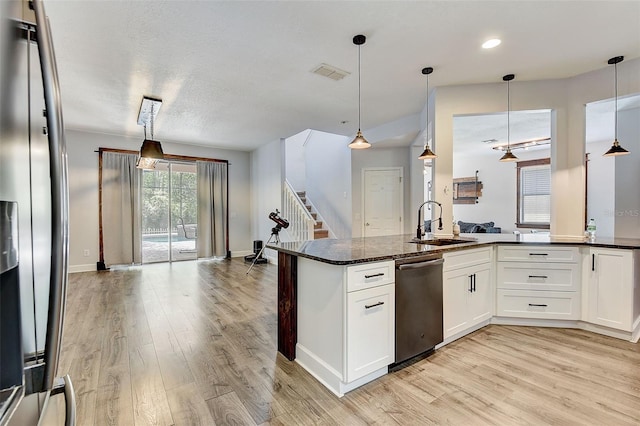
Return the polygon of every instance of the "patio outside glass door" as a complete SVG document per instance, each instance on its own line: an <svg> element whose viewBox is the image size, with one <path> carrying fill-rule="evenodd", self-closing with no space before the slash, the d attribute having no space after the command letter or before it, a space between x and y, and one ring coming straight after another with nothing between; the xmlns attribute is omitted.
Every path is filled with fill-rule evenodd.
<svg viewBox="0 0 640 426"><path fill-rule="evenodd" d="M154 170L143 170L142 197L142 263L148 263L196 259L197 213L196 173L195 163L165 162L159 162Z"/></svg>

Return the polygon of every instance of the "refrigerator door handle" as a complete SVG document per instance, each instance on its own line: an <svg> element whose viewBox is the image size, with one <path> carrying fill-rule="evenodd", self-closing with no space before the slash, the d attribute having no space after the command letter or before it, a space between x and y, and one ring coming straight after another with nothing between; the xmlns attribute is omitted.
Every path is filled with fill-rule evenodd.
<svg viewBox="0 0 640 426"><path fill-rule="evenodd" d="M64 376L64 392L66 411L65 422L65 426L76 426L76 401L75 394L72 382L70 377L68 374Z"/></svg>
<svg viewBox="0 0 640 426"><path fill-rule="evenodd" d="M36 32L42 74L48 130L51 186L52 221L51 226L51 270L45 350L45 358L44 385L45 389L52 389L59 360L61 344L68 269L68 205L67 160L59 82L49 23L41 0L32 0L38 30Z"/></svg>

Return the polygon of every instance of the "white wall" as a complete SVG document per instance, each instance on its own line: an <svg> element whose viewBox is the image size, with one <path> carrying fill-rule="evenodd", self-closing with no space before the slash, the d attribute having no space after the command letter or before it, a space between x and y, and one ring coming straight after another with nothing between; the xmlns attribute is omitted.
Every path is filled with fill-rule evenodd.
<svg viewBox="0 0 640 426"><path fill-rule="evenodd" d="M615 238L640 238L640 108L618 111L618 139L623 147L632 153L628 155L614 157L615 163Z"/></svg>
<svg viewBox="0 0 640 426"><path fill-rule="evenodd" d="M334 234L338 238L350 238L352 230L352 202L351 161L352 151L348 146L350 138L343 136L313 130L305 146L306 180L305 184L307 195Z"/></svg>
<svg viewBox="0 0 640 426"><path fill-rule="evenodd" d="M282 186L284 178L284 140L276 140L251 152L251 186L252 240L261 240L266 244L271 234L271 230L276 224L268 218L269 213L277 209L282 210ZM276 255L274 251L266 249L264 255L273 259ZM286 240L286 232L281 232L280 236L282 240Z"/></svg>
<svg viewBox="0 0 640 426"><path fill-rule="evenodd" d="M596 235L599 237L613 237L615 225L616 162L611 158L601 156L611 147L612 140L596 141L587 143L586 148L586 152L590 154L589 159L587 177L587 220L591 218L595 219L597 230ZM587 128L587 135L589 132L589 128Z"/></svg>
<svg viewBox="0 0 640 426"><path fill-rule="evenodd" d="M552 127L552 195L551 234L558 236L582 238L584 231L584 190L575 190L584 187L585 119L585 105L590 102L610 98L612 90L612 69L604 64L602 69L567 79L521 82L516 79L511 85L511 100L512 110L552 109L555 123ZM438 157L435 161L434 198L443 202L445 234L451 234L451 221L453 212L451 195L453 171L453 116L461 114L478 114L504 111L505 100L503 82L492 84L443 87L435 89L435 112L434 143ZM618 92L620 96L640 92L640 58L618 64Z"/></svg>
<svg viewBox="0 0 640 426"><path fill-rule="evenodd" d="M482 223L493 221L496 227L500 227L503 233L511 233L515 230L522 232L529 232L529 229L517 228L515 224L517 217L517 174L515 162L499 162L502 152L487 148L487 154L480 156L476 155L468 155L462 152L456 151L454 156L453 177L457 178L466 177L473 177L478 169L478 180L483 183L482 194L477 204L453 204L453 212L456 221ZM548 148L531 151L518 150L514 151L520 161L530 160L549 157L550 153Z"/></svg>
<svg viewBox="0 0 640 426"><path fill-rule="evenodd" d="M417 224L417 215L415 223L407 220L414 209L410 203L411 199L408 195L410 191L409 166L410 147L382 149L374 146L372 148L353 152L351 158L351 178L353 190L353 194L351 201L353 208L353 219L352 236L355 238L362 236L362 171L364 168L377 167L399 167L403 168L403 177L404 223L404 233L411 233ZM415 208L417 213L417 204Z"/></svg>
<svg viewBox="0 0 640 426"><path fill-rule="evenodd" d="M69 263L71 272L94 270L99 259L99 241L98 152L98 148L108 148L138 150L143 138L136 139L119 136L66 130L69 171L69 190L70 210L69 214L70 242ZM249 153L245 152L211 148L162 141L163 151L168 154L204 157L228 160L230 164L229 169L229 181L230 249L233 255L239 255L252 250L251 237L250 182ZM89 256L83 256L84 250L89 250Z"/></svg>
<svg viewBox="0 0 640 426"><path fill-rule="evenodd" d="M296 191L305 191L306 168L305 157L305 143L312 131L308 129L304 131L285 139L285 177Z"/></svg>

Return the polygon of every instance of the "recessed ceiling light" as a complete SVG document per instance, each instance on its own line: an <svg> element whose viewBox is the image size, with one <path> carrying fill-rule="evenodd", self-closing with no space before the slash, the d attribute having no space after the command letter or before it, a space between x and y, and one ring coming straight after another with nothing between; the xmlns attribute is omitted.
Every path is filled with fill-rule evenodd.
<svg viewBox="0 0 640 426"><path fill-rule="evenodd" d="M486 49L490 49L495 47L501 44L501 40L499 39L492 39L485 41L482 45L482 47Z"/></svg>

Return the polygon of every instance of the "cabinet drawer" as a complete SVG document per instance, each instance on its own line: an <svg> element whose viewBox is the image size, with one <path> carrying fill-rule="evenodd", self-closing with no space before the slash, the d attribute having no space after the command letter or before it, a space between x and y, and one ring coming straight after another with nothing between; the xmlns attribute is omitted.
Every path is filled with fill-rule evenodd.
<svg viewBox="0 0 640 426"><path fill-rule="evenodd" d="M474 249L465 249L457 251L444 253L443 257L445 260L443 267L444 271L475 265L491 261L492 257L493 247L491 246Z"/></svg>
<svg viewBox="0 0 640 426"><path fill-rule="evenodd" d="M395 264L393 260L384 262L366 263L347 267L347 292L355 291L369 288L392 283L395 281Z"/></svg>
<svg viewBox="0 0 640 426"><path fill-rule="evenodd" d="M496 312L497 316L528 318L575 320L580 319L580 302L578 293L574 292L550 292L498 289L497 298L497 307Z"/></svg>
<svg viewBox="0 0 640 426"><path fill-rule="evenodd" d="M578 263L579 257L579 249L575 247L540 245L530 246L510 246L498 246L498 261L531 262L546 263L555 262Z"/></svg>
<svg viewBox="0 0 640 426"><path fill-rule="evenodd" d="M576 291L581 287L580 274L580 269L578 264L568 264L559 263L553 264L506 262L499 262L497 273L497 288L527 290L570 291Z"/></svg>

